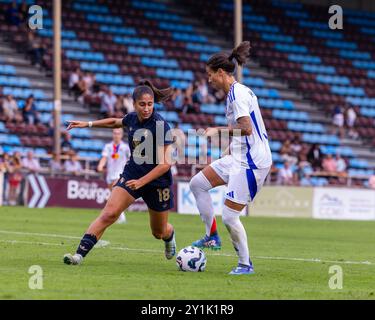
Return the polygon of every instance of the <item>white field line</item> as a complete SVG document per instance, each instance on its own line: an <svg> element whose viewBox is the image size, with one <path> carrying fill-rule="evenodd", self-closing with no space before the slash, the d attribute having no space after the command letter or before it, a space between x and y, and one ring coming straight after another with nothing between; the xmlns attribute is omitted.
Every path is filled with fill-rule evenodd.
<svg viewBox="0 0 375 320"><path fill-rule="evenodd" d="M256 256L253 256L253 258L263 260L273 260L296 261L304 262L323 263L345 264L360 265L370 265L374 267L375 263L368 261L364 261L326 260L315 258L306 258L284 257L257 256ZM161 250L148 249L136 248L118 247L114 246L109 246L110 242L103 240L99 240L104 242L102 245L95 247L100 248L106 247L106 249L126 251L133 251L145 253L153 253L160 254ZM0 233L6 234L25 235L33 235L37 236L57 238L76 239L81 239L80 237L52 234L44 234L36 233L20 232L0 230ZM0 242L6 243L17 244L41 245L52 246L62 246L62 244L53 243L45 242L29 241L7 240L0 240ZM235 254L217 253L210 252L209 255L220 256L235 257Z"/></svg>
<svg viewBox="0 0 375 320"><path fill-rule="evenodd" d="M1 233L5 234L22 235L26 235L42 237L54 238L73 239L81 240L82 237L71 236L65 235L52 234L36 233L22 232L12 231L0 230L0 235ZM96 247L101 248L99 247L104 247L110 244L110 242L105 240L99 240L97 244L96 243Z"/></svg>

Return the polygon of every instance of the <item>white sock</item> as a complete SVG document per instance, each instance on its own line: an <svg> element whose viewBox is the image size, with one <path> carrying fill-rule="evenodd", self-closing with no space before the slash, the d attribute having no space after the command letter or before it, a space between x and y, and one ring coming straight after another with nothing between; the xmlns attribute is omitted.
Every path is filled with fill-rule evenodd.
<svg viewBox="0 0 375 320"><path fill-rule="evenodd" d="M231 240L239 258L238 262L245 265L249 265L249 252L247 239L247 235L242 223L240 220L240 212L232 209L224 205L222 216L222 220L230 234Z"/></svg>
<svg viewBox="0 0 375 320"><path fill-rule="evenodd" d="M213 188L210 183L201 171L200 172L191 179L190 184L190 188L195 198L198 209L202 220L205 224L206 231L206 235L209 237L214 218L214 211L211 197L208 191Z"/></svg>

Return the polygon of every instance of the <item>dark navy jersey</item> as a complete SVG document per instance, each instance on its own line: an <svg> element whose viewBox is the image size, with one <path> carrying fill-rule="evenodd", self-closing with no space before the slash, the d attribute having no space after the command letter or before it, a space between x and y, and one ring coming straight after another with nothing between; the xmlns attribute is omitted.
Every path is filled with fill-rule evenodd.
<svg viewBox="0 0 375 320"><path fill-rule="evenodd" d="M123 125L128 133L128 141L131 152L131 156L124 168L123 176L128 180L134 179L138 179L144 176L156 167L161 161L158 161L157 153L157 149L173 143L173 140L166 136L170 128L168 124L163 118L163 117L154 110L150 118L140 122L136 113L134 112L127 114L122 121ZM149 185L164 187L172 185L172 177L171 172L169 169L167 172L158 178L150 182Z"/></svg>

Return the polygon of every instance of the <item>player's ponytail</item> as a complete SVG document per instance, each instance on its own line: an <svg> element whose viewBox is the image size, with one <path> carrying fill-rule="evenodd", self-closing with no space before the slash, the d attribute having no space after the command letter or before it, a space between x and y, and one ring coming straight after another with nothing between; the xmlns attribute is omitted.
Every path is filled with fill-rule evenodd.
<svg viewBox="0 0 375 320"><path fill-rule="evenodd" d="M237 47L233 49L231 54L228 58L230 61L234 59L237 61L238 65L242 66L243 65L245 64L247 60L250 55L250 50L251 48L250 43L249 41L245 41L241 43L237 46Z"/></svg>
<svg viewBox="0 0 375 320"><path fill-rule="evenodd" d="M220 52L215 54L208 60L207 65L211 69L215 72L220 68L229 73L233 73L236 67L235 60L240 67L245 64L247 60L250 55L250 51L251 47L249 41L245 41L240 43L237 47L233 49L231 53L229 54L225 52Z"/></svg>
<svg viewBox="0 0 375 320"><path fill-rule="evenodd" d="M142 94L149 94L154 97L154 101L157 103L160 102L164 102L168 100L172 97L173 93L173 88L169 87L164 89L159 89L154 86L150 80L146 79L144 79L139 82L137 87L134 89L133 94L133 100L136 101L141 98Z"/></svg>

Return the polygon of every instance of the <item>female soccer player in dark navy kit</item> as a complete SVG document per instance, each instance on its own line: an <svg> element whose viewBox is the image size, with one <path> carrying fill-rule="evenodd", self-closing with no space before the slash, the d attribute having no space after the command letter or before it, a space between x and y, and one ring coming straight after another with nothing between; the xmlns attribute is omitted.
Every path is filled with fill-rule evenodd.
<svg viewBox="0 0 375 320"><path fill-rule="evenodd" d="M74 255L68 254L64 255L64 263L76 265L81 263L87 254L102 236L105 230L116 221L121 213L125 210L138 198L142 197L148 207L150 218L150 223L153 236L158 239L163 239L165 244L165 255L167 259L172 259L176 252L176 246L174 228L168 221L169 209L173 207L172 178L170 167L170 146L173 141L166 140L166 134L170 128L166 121L154 110L154 102L162 102L168 100L172 94L172 88L158 89L148 80L144 80L134 89L133 96L135 112L127 114L123 119L109 118L90 122L78 121L70 121L67 129L93 127L110 129L124 127L128 132L129 145L131 150L131 156L113 189L107 203L99 216L89 227L82 239ZM152 148L152 154L147 156L145 150L137 147L148 139L152 133ZM164 129L164 135L157 139L157 128L161 125Z"/></svg>

